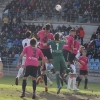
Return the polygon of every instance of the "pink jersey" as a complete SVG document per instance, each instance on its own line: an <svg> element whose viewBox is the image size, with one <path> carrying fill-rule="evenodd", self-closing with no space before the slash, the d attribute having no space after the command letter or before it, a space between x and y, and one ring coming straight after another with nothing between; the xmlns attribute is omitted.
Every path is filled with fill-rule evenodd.
<svg viewBox="0 0 100 100"><path fill-rule="evenodd" d="M77 53L79 49L80 44L79 41L75 41L74 44L74 54L78 54Z"/></svg>
<svg viewBox="0 0 100 100"><path fill-rule="evenodd" d="M43 46L43 43L47 43L48 40L54 40L53 34L49 32L46 31L46 30L42 30L38 32L38 34L40 38L40 44L39 48L42 49L47 49L51 47L49 46Z"/></svg>
<svg viewBox="0 0 100 100"><path fill-rule="evenodd" d="M38 68L38 60L39 56L41 58L45 57L44 56L40 49L36 48L32 48L31 46L27 46L23 49L22 53L26 54L26 57L25 66L37 66Z"/></svg>
<svg viewBox="0 0 100 100"><path fill-rule="evenodd" d="M68 40L67 45L66 43L63 47L64 50L68 50L68 51L72 52L72 50L71 46L73 45L74 47L74 40L73 36L69 35L67 38L66 36L67 42Z"/></svg>
<svg viewBox="0 0 100 100"><path fill-rule="evenodd" d="M83 56L80 56L79 59L80 60L85 62L85 64L81 63L79 63L83 66L79 69L82 70L88 70L88 58Z"/></svg>

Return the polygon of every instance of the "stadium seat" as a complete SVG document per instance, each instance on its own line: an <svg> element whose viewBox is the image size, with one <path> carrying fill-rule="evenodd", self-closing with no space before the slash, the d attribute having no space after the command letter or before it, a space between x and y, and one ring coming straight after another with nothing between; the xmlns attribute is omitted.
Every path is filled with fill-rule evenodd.
<svg viewBox="0 0 100 100"><path fill-rule="evenodd" d="M91 66L90 65L89 70L93 70L93 66Z"/></svg>
<svg viewBox="0 0 100 100"><path fill-rule="evenodd" d="M96 67L97 65L98 64L94 63L90 66Z"/></svg>
<svg viewBox="0 0 100 100"><path fill-rule="evenodd" d="M15 57L18 58L19 58L19 54L16 54Z"/></svg>
<svg viewBox="0 0 100 100"><path fill-rule="evenodd" d="M88 63L89 68L91 65L91 63Z"/></svg>
<svg viewBox="0 0 100 100"><path fill-rule="evenodd" d="M12 65L16 65L17 63L18 62L14 61L13 60Z"/></svg>
<svg viewBox="0 0 100 100"><path fill-rule="evenodd" d="M93 69L97 71L99 70L98 66L95 66Z"/></svg>
<svg viewBox="0 0 100 100"><path fill-rule="evenodd" d="M91 59L92 56L90 55L88 55L88 59Z"/></svg>
<svg viewBox="0 0 100 100"><path fill-rule="evenodd" d="M94 59L90 59L90 61L88 62L94 63Z"/></svg>
<svg viewBox="0 0 100 100"><path fill-rule="evenodd" d="M98 63L100 62L99 59L95 59L95 62Z"/></svg>

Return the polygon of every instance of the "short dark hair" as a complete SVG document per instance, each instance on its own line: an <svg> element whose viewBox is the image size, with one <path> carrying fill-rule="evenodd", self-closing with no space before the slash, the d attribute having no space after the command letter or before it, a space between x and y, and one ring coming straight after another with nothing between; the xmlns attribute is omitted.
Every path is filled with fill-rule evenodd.
<svg viewBox="0 0 100 100"><path fill-rule="evenodd" d="M32 38L30 41L30 45L33 46L35 46L37 41L36 38Z"/></svg>
<svg viewBox="0 0 100 100"><path fill-rule="evenodd" d="M51 26L48 22L45 27L46 30L50 30Z"/></svg>
<svg viewBox="0 0 100 100"><path fill-rule="evenodd" d="M58 31L55 35L55 40L57 40L58 42L59 38L59 34Z"/></svg>
<svg viewBox="0 0 100 100"><path fill-rule="evenodd" d="M26 34L26 38L29 38L31 36L31 32L27 32Z"/></svg>
<svg viewBox="0 0 100 100"><path fill-rule="evenodd" d="M76 30L72 28L69 32L69 33L74 32L76 32Z"/></svg>

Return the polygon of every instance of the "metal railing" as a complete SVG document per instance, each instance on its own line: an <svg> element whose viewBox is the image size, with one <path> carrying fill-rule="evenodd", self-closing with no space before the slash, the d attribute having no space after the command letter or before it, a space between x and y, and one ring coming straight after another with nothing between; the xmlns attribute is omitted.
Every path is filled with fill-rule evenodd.
<svg viewBox="0 0 100 100"><path fill-rule="evenodd" d="M49 12L51 13L46 12L48 13L42 12L38 13L34 11L32 12L24 11L18 12L20 11L16 12L12 11L8 11L8 13L3 13L3 17L8 16L10 20L13 15L13 17L16 16L20 16L22 20L27 20L42 21L47 21L51 20L49 21L59 22L57 21L62 22L69 22L84 23L99 23L100 21L100 15L99 14L95 15L91 14L84 15L86 14L72 14L62 13L64 12L60 13L53 13Z"/></svg>

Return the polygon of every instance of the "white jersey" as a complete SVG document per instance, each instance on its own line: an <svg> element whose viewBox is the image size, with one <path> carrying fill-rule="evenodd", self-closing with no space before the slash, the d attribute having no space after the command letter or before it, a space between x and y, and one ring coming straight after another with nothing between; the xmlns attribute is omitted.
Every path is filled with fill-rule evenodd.
<svg viewBox="0 0 100 100"><path fill-rule="evenodd" d="M78 60L81 54L80 51L78 51L75 57L76 57Z"/></svg>
<svg viewBox="0 0 100 100"><path fill-rule="evenodd" d="M27 38L23 40L22 43L23 48L26 46L30 46L30 39Z"/></svg>

